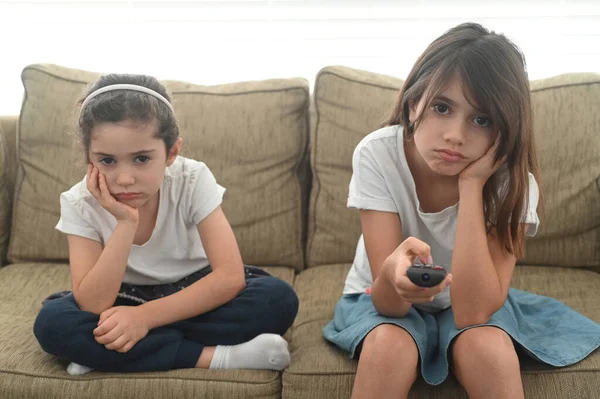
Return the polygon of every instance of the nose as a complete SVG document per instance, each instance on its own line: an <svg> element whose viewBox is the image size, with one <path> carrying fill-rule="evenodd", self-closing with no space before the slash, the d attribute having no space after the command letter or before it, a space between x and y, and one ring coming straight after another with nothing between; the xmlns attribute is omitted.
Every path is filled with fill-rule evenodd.
<svg viewBox="0 0 600 399"><path fill-rule="evenodd" d="M117 172L117 177L116 182L119 186L126 187L130 186L134 184L135 180L133 173L127 169L123 169Z"/></svg>
<svg viewBox="0 0 600 399"><path fill-rule="evenodd" d="M461 146L464 144L467 131L468 127L467 122L460 120L454 120L456 121L449 122L446 129L444 133L444 140L454 146Z"/></svg>

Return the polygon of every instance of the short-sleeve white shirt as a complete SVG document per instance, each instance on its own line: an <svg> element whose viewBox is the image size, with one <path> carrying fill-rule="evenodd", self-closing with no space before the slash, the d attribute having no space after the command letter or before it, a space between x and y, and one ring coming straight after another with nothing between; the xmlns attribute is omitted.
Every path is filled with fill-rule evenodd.
<svg viewBox="0 0 600 399"><path fill-rule="evenodd" d="M416 191L414 180L408 166L404 150L402 126L387 126L368 135L358 144L353 155L353 173L350 184L347 206L351 208L382 211L398 213L401 222L402 238L413 236L427 243L431 248L432 256L436 264L444 265L450 273L458 213L458 203L436 213L426 213L421 210ZM357 245L354 261L345 283L343 294L365 293L366 288L373 286L373 279L362 234ZM529 177L529 206L520 220L529 225L527 235L532 236L536 234L539 222L536 210L539 197L538 187L534 177L530 172ZM451 304L448 288L435 297L432 303L418 306L425 310L436 311L448 308Z"/></svg>
<svg viewBox="0 0 600 399"><path fill-rule="evenodd" d="M165 176L159 191L159 206L156 224L150 239L142 245L132 245L123 282L138 285L151 285L175 282L209 265L197 228L198 223L216 209L222 202L225 189L217 183L213 174L204 163L179 156L171 166L166 169ZM63 233L85 237L99 242L105 246L117 225L115 217L102 207L89 191L85 179L60 195L61 216L56 228Z"/></svg>

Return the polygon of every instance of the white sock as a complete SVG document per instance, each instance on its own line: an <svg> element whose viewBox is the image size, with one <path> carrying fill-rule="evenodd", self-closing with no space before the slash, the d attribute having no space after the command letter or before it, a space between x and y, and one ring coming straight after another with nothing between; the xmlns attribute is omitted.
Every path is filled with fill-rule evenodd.
<svg viewBox="0 0 600 399"><path fill-rule="evenodd" d="M290 356L287 341L280 336L275 334L262 334L247 342L232 346L217 346L209 367L211 369L259 369L282 370L288 366L290 362Z"/></svg>
<svg viewBox="0 0 600 399"><path fill-rule="evenodd" d="M94 369L72 362L68 365L67 370L67 372L71 375L82 375L87 373L93 370Z"/></svg>

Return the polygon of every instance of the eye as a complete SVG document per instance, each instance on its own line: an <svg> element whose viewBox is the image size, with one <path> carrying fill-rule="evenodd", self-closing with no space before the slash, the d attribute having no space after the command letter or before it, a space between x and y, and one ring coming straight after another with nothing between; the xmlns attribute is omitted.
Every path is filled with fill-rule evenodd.
<svg viewBox="0 0 600 399"><path fill-rule="evenodd" d="M150 159L149 157L145 156L141 155L143 156L138 156L135 158L135 162L138 163L144 164L148 162Z"/></svg>
<svg viewBox="0 0 600 399"><path fill-rule="evenodd" d="M473 121L477 126L484 127L488 127L492 125L492 123L490 119L485 117L480 117L475 117L473 120Z"/></svg>
<svg viewBox="0 0 600 399"><path fill-rule="evenodd" d="M114 164L115 160L113 158L107 157L99 160L99 164L100 163L104 165L110 165Z"/></svg>
<svg viewBox="0 0 600 399"><path fill-rule="evenodd" d="M435 112L442 115L447 115L449 112L449 106L445 104L441 103L437 103L439 104L434 104L433 107L432 107Z"/></svg>

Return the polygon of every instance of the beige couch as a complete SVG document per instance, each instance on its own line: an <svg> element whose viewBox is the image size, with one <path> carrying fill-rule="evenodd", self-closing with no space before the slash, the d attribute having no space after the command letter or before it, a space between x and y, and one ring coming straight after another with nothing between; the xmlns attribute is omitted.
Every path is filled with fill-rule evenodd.
<svg viewBox="0 0 600 399"><path fill-rule="evenodd" d="M74 104L84 89L98 74L50 65L30 65L22 73L25 94L20 115L0 118L0 258L9 264L0 269L0 398L252 398L347 398L350 394L357 363L323 340L320 330L331 318L351 262L360 229L358 213L345 207L351 168L351 152L362 137L379 126L390 109L402 80L343 67L326 67L318 74L312 96L306 79L283 79L205 87L176 81L165 82L173 95L184 141L184 155L204 160L227 190L223 207L237 235L245 262L260 266L294 285L300 298L300 310L294 325L285 337L291 342L292 363L283 373L267 371L214 371L190 369L165 372L126 374L93 372L80 378L67 375L64 362L40 350L31 330L42 299L53 292L70 288L66 239L53 228L59 217L59 194L84 176L85 166L79 150L73 143ZM547 218L536 237L527 242L527 258L516 268L512 286L559 299L600 323L600 200L600 75L570 74L532 83L535 126L546 198ZM600 394L600 350L574 366L559 369L546 367L525 358L522 363L525 392L528 398L597 398ZM419 379L410 395L416 398L466 398L466 393L451 377L439 387L430 387Z"/></svg>

